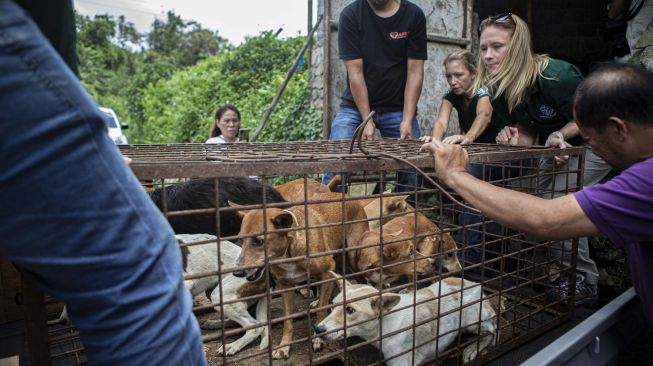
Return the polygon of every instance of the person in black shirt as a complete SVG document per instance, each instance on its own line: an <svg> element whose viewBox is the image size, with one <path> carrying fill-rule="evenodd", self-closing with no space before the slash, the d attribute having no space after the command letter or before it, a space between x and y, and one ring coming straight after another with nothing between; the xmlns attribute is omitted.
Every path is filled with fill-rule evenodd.
<svg viewBox="0 0 653 366"><path fill-rule="evenodd" d="M432 136L424 136L419 139L427 143L433 139L441 140L446 143L459 143L465 145L473 142L494 143L500 128L497 123L491 124L492 108L489 91L484 87L479 88L474 94L472 84L476 76L476 69L472 54L467 50L459 50L453 52L446 57L444 61L446 79L451 89L443 96L436 121L433 128ZM459 127L461 133L443 138L448 127L452 109L457 110Z"/></svg>
<svg viewBox="0 0 653 366"><path fill-rule="evenodd" d="M410 139L419 137L419 129L416 117L418 101L421 93L424 71L424 61L427 57L426 42L426 19L421 9L411 2L404 0L356 0L345 8L340 15L338 33L338 42L340 57L345 63L347 70L347 87L342 97L341 106L332 123L330 133L330 140L350 140L355 130L373 109L376 113L373 118L374 124L370 123L364 129L362 139L373 140L375 124L383 137ZM398 191L411 190L414 185L414 174L408 173L400 174ZM324 182L330 181L334 174L329 173L324 176Z"/></svg>

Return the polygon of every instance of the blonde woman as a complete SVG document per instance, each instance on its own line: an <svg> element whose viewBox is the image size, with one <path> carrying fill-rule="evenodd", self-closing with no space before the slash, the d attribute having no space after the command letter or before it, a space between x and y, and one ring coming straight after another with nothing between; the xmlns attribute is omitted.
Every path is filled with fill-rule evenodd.
<svg viewBox="0 0 653 366"><path fill-rule="evenodd" d="M450 89L442 99L436 121L433 128L432 135L420 138L421 141L428 142L434 139L453 144L458 143L465 145L473 142L494 143L500 128L489 128L492 112L492 106L487 88L478 88L475 93L471 87L477 76L475 61L471 52L463 49L453 52L446 57L443 63L445 70L446 79ZM460 133L442 139L448 127L451 113L453 109L457 110Z"/></svg>
<svg viewBox="0 0 653 366"><path fill-rule="evenodd" d="M574 91L582 80L582 75L576 67L564 61L551 58L546 55L533 53L530 32L525 22L519 17L510 12L486 18L480 25L479 70L474 85L475 90L486 84L492 93L493 116L505 126L496 137L496 143L514 145L531 145L538 142L547 146L563 148L582 143L578 127L573 118L572 109ZM596 301L596 288L598 281L598 271L596 265L589 257L587 238L579 240L577 263L579 274L575 280L577 304ZM611 168L586 147L584 185L595 184L607 175ZM567 175L561 174L556 176L554 187L559 190L567 186ZM547 176L537 183L542 187L552 188L551 177ZM567 295L569 279L564 276L559 293ZM553 169L553 161L547 159L540 168ZM566 241L564 245L565 253L571 253L571 241ZM557 164L567 163L562 158ZM554 197L565 194L558 192ZM572 176L571 181L577 181Z"/></svg>

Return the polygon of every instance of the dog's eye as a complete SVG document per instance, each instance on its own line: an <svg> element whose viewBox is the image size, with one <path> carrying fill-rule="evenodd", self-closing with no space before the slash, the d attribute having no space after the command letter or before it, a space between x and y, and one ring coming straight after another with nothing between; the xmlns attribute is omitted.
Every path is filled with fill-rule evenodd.
<svg viewBox="0 0 653 366"><path fill-rule="evenodd" d="M253 237L251 242L253 246L262 246L264 241L256 237Z"/></svg>
<svg viewBox="0 0 653 366"><path fill-rule="evenodd" d="M454 254L453 252L449 252L451 253L447 253L446 256L448 258L452 258Z"/></svg>
<svg viewBox="0 0 653 366"><path fill-rule="evenodd" d="M347 314L351 314L355 313L355 309L353 307L349 306L347 306L346 309L345 308Z"/></svg>

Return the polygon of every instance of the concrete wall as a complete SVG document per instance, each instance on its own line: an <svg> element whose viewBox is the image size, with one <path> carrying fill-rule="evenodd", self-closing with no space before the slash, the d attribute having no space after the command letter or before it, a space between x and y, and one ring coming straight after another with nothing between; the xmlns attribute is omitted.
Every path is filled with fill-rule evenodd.
<svg viewBox="0 0 653 366"><path fill-rule="evenodd" d="M421 135L430 133L437 114L441 99L448 88L444 75L442 63L447 54L470 43L472 33L472 16L473 0L412 0L415 4L421 7L427 19L428 49L428 59L425 65L425 77L421 97L418 104L418 118ZM340 11L354 0L318 0L318 15L326 15L317 35L317 41L312 53L311 83L313 103L319 108L325 108L325 122L329 123L339 108L340 98L345 89L346 71L344 64L338 57L337 36L337 23ZM457 132L457 123L450 123L450 133ZM328 103L328 107L325 104L325 95Z"/></svg>

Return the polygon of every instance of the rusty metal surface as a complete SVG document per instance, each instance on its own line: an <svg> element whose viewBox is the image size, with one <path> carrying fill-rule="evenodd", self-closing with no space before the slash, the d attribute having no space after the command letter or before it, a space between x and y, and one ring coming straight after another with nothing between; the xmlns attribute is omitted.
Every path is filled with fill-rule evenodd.
<svg viewBox="0 0 653 366"><path fill-rule="evenodd" d="M349 154L349 141L317 141L274 143L197 144L125 145L120 146L121 153L133 159L132 168L135 174L142 179L172 178L179 177L221 177L236 176L305 174L332 171L380 171L401 169L408 167L401 162L377 155L380 152L406 159L420 168L428 168L433 166L433 159L430 154L418 152L423 143L416 141L404 141L393 139L374 140L362 143L370 152L368 156L354 149L354 154ZM492 144L473 144L467 147L471 163L483 163L569 154L575 155L582 154L584 148L576 147L563 150L539 147L504 146Z"/></svg>
<svg viewBox="0 0 653 366"><path fill-rule="evenodd" d="M365 341L355 338L344 341L330 341L322 351L312 350L313 328L318 311L329 310L342 305L329 303L323 306L311 307L311 299L305 299L296 292L336 280L313 277L306 271L306 282L283 288L273 286L271 266L290 265L340 255L343 269L338 272L354 282L373 272L382 272L397 264L417 264L415 255L400 262L387 263L382 259L379 265L366 269L347 269L346 254L366 248L383 248L399 241L382 239L379 243L351 246L343 241L342 247L315 251L307 244L305 253L272 257L266 254L263 263L237 267L222 263L219 240L240 241L255 235L267 236L287 232L291 234L365 222L368 218L324 223L308 221L308 207L329 202L349 203L363 199L391 200L403 194L387 192L382 187L377 193L367 190L369 185L397 184L395 170L407 166L387 155L405 159L419 167L432 168L433 156L418 153L421 143L410 141L384 140L364 143L369 155L356 151L348 155L350 142L251 143L214 145L196 144L166 145L131 145L121 147L121 152L135 160L132 167L140 179L152 179L151 185L157 188L199 177L211 177L217 192L225 187L221 178L242 175L266 175L283 182L297 177L291 174L301 174L306 190L308 175L333 170L359 174L355 183L349 182L351 196L342 194L323 199L305 197L297 202L251 204L235 207L216 207L217 193L213 193L213 206L174 211L163 205L162 209L169 219L224 215L238 210L267 209L274 207L305 206L304 226L280 229L268 227L261 232L225 237L215 237L180 243L182 250L201 245L216 245L216 267L185 273L188 281L210 276L228 276L235 271L264 267L265 292L242 294L237 298L228 298L213 304L201 294L196 297L194 311L201 323L206 320L224 320L226 307L244 301L256 302L263 298L269 302L265 311L269 320L256 325L223 327L218 330L203 329L204 349L210 365L319 364L378 364L389 361L380 350L372 347L382 334L381 326L375 339ZM502 226L486 217L473 224L461 222L461 217L470 210L450 199L436 186L409 187L421 197L415 206L402 212L382 215L381 219L424 215L437 226L436 231L414 233L409 239L414 246L427 236L481 232L481 243L463 246L481 250L482 258L478 263L466 262L460 271L445 274L441 262L435 273L415 277L414 281L395 281L364 297L378 297L381 293L411 291L448 278L463 278L480 284L484 294L480 299L466 302L465 306L489 301L497 314L496 343L486 354L474 360L471 364L481 364L526 342L569 319L574 309L572 299L548 298L551 291L557 289L552 281L575 271L577 242L573 244L571 252L563 250L554 255L548 252L560 243L540 240ZM468 147L471 161L489 168L500 168L501 176L487 177L493 184L534 195L549 198L556 194L576 191L582 187L583 148L556 149L513 147L475 144ZM85 363L84 352L75 329L59 325L50 331L51 357L57 362ZM271 334L269 348L258 349L258 339L234 355L217 355L220 347L239 338L244 332L262 326L267 327ZM466 347L478 344L480 336L461 333L449 347L436 353L432 361L445 364L462 363L461 354ZM272 360L272 352L280 346L283 322L292 319L295 324L295 337L289 342L292 348L289 360ZM578 163L552 169L538 165L541 159L569 153L580 159ZM539 179L558 175L571 177L564 186L545 187L538 184ZM294 294L297 304L289 313L284 313L281 297L285 292ZM442 248L429 256L434 260L459 250ZM459 308L434 314L430 321L463 309L461 299ZM416 339L406 353L414 352L419 343L429 339ZM403 328L411 331L420 324L406 322ZM517 171L516 175L505 174L510 170ZM211 312L218 308L222 314Z"/></svg>

